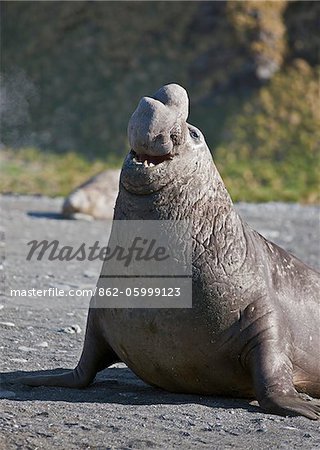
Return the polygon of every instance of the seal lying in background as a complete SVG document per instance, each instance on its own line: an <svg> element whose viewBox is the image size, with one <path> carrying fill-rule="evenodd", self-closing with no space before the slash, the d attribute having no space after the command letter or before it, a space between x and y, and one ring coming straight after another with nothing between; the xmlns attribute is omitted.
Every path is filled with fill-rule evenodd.
<svg viewBox="0 0 320 450"><path fill-rule="evenodd" d="M193 308L186 309L89 309L87 327L83 351L77 367L68 373L56 376L27 377L20 381L33 386L45 385L81 388L91 383L97 372L121 360L146 382L173 392L220 395L251 398L256 397L262 408L269 412L285 415L302 415L312 419L320 419L320 401L300 396L299 391L320 398L319 274L276 245L268 241L244 223L235 211L200 131L186 122L188 114L188 95L180 85L171 84L161 88L152 98L143 97L131 118L127 129L132 150L125 159L121 173L119 194L116 203L114 219L125 220L151 219L166 220L191 219L193 224L192 246L193 286Z"/></svg>
<svg viewBox="0 0 320 450"><path fill-rule="evenodd" d="M113 218L114 207L118 191L119 179L120 171L109 169L91 178L71 192L66 198L62 207L62 214L67 217L72 218L86 218L104 219Z"/></svg>

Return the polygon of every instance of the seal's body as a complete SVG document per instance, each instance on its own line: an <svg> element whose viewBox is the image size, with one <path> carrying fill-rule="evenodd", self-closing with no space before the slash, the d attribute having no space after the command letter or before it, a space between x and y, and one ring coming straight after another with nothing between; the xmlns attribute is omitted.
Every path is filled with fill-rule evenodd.
<svg viewBox="0 0 320 450"><path fill-rule="evenodd" d="M266 240L244 223L235 211L200 131L186 122L188 113L188 98L184 89L175 84L164 86L152 98L144 97L130 120L128 130L131 151L124 162L120 179L120 188L114 215L115 220L173 220L187 219L192 221L193 308L186 309L90 309L83 352L78 367L65 375L32 377L23 380L28 384L85 387L91 382L98 371L118 361L123 361L140 377L148 383L175 392L227 395L241 397L256 397L265 410L284 415L302 415L316 420L320 415L320 401L303 399L298 392L304 392L315 397L320 397L320 331L319 274L276 245ZM103 273L108 273L108 261L103 266Z"/></svg>
<svg viewBox="0 0 320 450"><path fill-rule="evenodd" d="M119 180L119 171L115 170L109 169L91 178L71 192L65 199L62 208L62 213L65 217L73 219L82 218L107 219L111 219L113 216L114 205L117 197Z"/></svg>

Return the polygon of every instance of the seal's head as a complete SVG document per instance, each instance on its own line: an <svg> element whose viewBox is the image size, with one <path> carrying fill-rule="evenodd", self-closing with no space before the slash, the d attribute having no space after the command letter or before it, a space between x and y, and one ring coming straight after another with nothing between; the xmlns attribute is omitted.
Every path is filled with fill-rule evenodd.
<svg viewBox="0 0 320 450"><path fill-rule="evenodd" d="M186 90L177 84L168 84L159 89L152 97L142 97L137 108L131 117L128 126L128 136L131 149L124 162L121 175L121 185L128 191L135 194L147 194L159 191L164 186L174 180L190 175L199 168L202 162L211 162L211 156L201 132L193 126L187 123L189 102Z"/></svg>

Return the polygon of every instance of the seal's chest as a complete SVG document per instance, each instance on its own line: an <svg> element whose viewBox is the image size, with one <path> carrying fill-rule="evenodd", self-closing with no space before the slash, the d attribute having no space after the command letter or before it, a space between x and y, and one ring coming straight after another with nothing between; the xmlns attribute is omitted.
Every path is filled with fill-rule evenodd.
<svg viewBox="0 0 320 450"><path fill-rule="evenodd" d="M242 374L238 373L228 355L222 354L218 348L210 324L190 310L170 312L148 311L133 312L128 310L115 310L109 315L110 322L108 328L107 339L122 361L142 379L148 383L168 390L178 392L210 394L226 392L233 386L237 389L237 378L242 379Z"/></svg>

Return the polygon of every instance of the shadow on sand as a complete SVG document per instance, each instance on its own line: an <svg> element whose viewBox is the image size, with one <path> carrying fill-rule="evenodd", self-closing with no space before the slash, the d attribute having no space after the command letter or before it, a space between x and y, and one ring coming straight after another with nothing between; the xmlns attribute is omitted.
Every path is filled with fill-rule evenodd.
<svg viewBox="0 0 320 450"><path fill-rule="evenodd" d="M60 213L48 211L29 211L28 210L27 215L34 218L42 218L54 220L75 220L71 217L67 217Z"/></svg>
<svg viewBox="0 0 320 450"><path fill-rule="evenodd" d="M186 394L174 394L148 385L134 375L130 369L126 368L109 368L99 373L93 383L88 387L84 389L74 389L55 387L31 387L20 384L15 381L18 377L33 375L46 375L62 373L66 372L66 369L60 369L30 372L20 371L1 373L1 398L6 398L15 401L61 401L75 403L113 403L125 405L139 405L172 404L178 405L187 404L196 404L214 408L235 409L241 409L256 413L263 412L260 408L250 404L248 400Z"/></svg>

